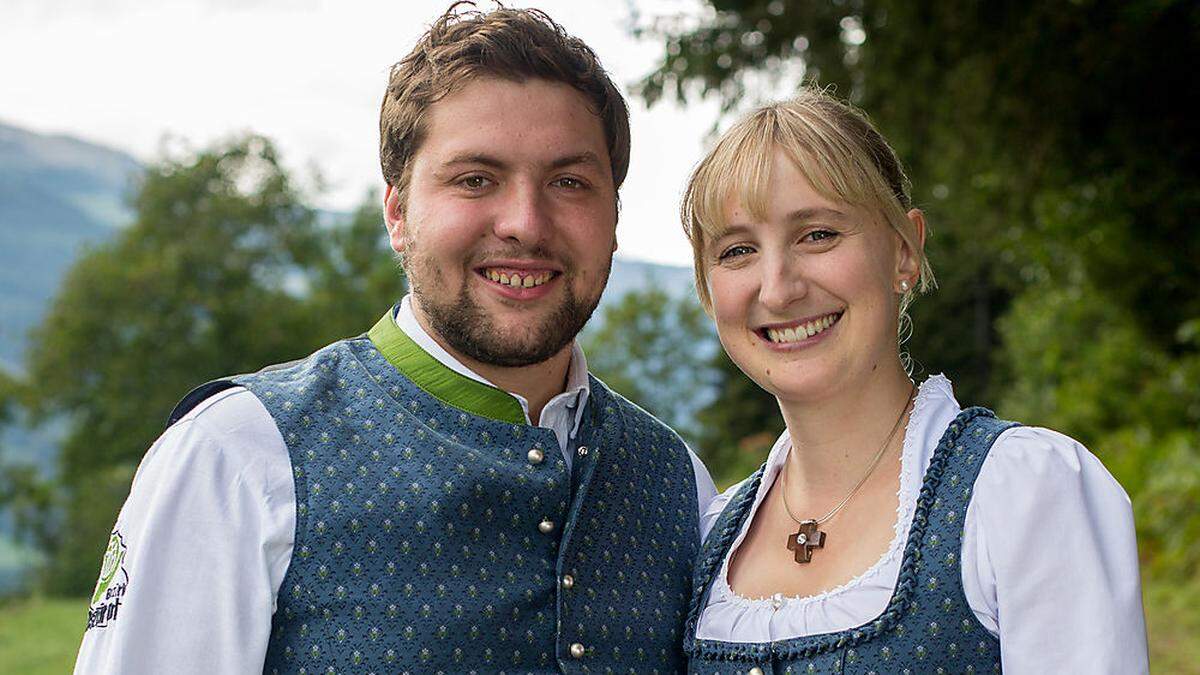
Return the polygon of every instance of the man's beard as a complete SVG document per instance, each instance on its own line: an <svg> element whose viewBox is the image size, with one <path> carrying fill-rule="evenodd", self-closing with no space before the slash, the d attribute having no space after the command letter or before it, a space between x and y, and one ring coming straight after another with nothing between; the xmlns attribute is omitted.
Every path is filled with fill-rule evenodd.
<svg viewBox="0 0 1200 675"><path fill-rule="evenodd" d="M597 306L611 269L611 258L606 266L594 297L582 298L575 294L568 283L569 268L562 273L563 298L557 307L538 324L528 324L523 338L496 330L496 323L487 311L477 303L468 288L472 269L465 269L462 284L456 296L447 301L438 300L446 296L443 277L428 259L421 260L420 254L408 257L410 273L414 267L420 268L417 276L410 276L411 290L431 327L456 351L479 362L502 367L522 367L544 362L569 345L587 323ZM429 281L434 288L427 288L424 281Z"/></svg>

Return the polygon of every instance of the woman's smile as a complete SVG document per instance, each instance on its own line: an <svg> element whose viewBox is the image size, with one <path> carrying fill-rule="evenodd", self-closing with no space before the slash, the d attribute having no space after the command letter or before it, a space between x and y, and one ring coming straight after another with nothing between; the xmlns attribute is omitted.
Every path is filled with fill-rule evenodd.
<svg viewBox="0 0 1200 675"><path fill-rule="evenodd" d="M771 349L788 350L808 347L828 338L833 329L844 313L843 309L790 322L770 324L753 330Z"/></svg>

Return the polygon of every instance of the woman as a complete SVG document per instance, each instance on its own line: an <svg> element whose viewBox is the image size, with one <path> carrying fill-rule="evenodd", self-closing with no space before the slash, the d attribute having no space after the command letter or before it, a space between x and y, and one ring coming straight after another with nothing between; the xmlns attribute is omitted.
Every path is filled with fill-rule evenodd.
<svg viewBox="0 0 1200 675"><path fill-rule="evenodd" d="M758 109L729 130L696 169L687 188L682 214L693 248L698 291L728 354L750 378L777 397L786 428L760 470L716 499L711 509L684 641L693 673L878 672L1136 673L1148 670L1132 513L1127 496L1096 458L1079 443L1057 432L1000 421L983 408L960 409L946 376L932 376L918 386L911 381L896 339L907 304L934 281L923 250L926 227L921 212L912 207L905 175L890 146L860 113L823 93L809 90L795 99Z"/></svg>

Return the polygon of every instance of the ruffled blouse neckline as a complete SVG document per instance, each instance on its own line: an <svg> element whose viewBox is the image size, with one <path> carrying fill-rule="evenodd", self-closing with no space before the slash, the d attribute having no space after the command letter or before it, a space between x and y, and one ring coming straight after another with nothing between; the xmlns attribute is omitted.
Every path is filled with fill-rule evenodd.
<svg viewBox="0 0 1200 675"><path fill-rule="evenodd" d="M749 516L722 563L698 626L697 638L758 642L768 635L771 640L788 639L805 635L843 630L866 623L883 611L892 595L916 504L916 500L934 443L927 442L930 435L936 440L960 409L954 398L951 382L941 374L928 377L919 387L906 428L901 454L901 468L897 510L893 537L887 549L873 565L846 583L818 594L805 596L785 596L779 594L766 598L746 598L735 593L728 583L729 561L744 539L757 510L782 468L792 445L786 429L772 447Z"/></svg>

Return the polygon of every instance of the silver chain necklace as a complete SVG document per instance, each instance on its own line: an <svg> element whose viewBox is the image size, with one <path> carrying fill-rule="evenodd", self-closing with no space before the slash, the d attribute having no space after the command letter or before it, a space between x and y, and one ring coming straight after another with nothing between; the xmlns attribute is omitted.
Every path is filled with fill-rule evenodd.
<svg viewBox="0 0 1200 675"><path fill-rule="evenodd" d="M837 514L859 491L877 467L898 430L914 398L917 386L912 382L909 394L892 429L873 459L864 475L849 493L837 505L821 518L815 519L798 519L792 512L787 502L786 475L786 464L780 477L782 499L787 515L800 526L798 531L788 536L787 548L794 552L795 563L804 564L810 562L813 550L819 548L824 548L827 533L818 528Z"/></svg>

